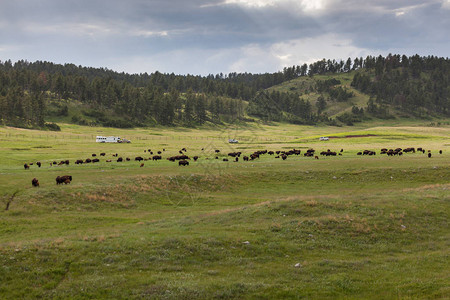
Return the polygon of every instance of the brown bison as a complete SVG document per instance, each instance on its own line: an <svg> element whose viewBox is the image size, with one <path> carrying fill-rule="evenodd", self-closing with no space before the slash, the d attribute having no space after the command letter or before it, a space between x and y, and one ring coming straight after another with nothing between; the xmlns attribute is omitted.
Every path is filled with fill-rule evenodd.
<svg viewBox="0 0 450 300"><path fill-rule="evenodd" d="M75 161L75 164L83 164L83 160L79 159Z"/></svg>
<svg viewBox="0 0 450 300"><path fill-rule="evenodd" d="M37 161L39 162L36 162L36 164L40 169L41 165L41 162Z"/></svg>
<svg viewBox="0 0 450 300"><path fill-rule="evenodd" d="M24 165L24 169L27 170L31 167L26 163Z"/></svg>
<svg viewBox="0 0 450 300"><path fill-rule="evenodd" d="M177 163L179 163L179 166L188 166L189 164L190 163L186 160L181 160Z"/></svg>
<svg viewBox="0 0 450 300"><path fill-rule="evenodd" d="M32 181L32 186L35 187L39 187L39 182L37 178L33 178Z"/></svg>
<svg viewBox="0 0 450 300"><path fill-rule="evenodd" d="M122 157L118 157L117 160L117 162L123 162L123 158Z"/></svg>
<svg viewBox="0 0 450 300"><path fill-rule="evenodd" d="M56 184L58 185L63 183L66 184L70 184L70 183L72 180L72 176L68 175L63 175L65 176L57 176L56 179Z"/></svg>
<svg viewBox="0 0 450 300"><path fill-rule="evenodd" d="M100 156L105 156L107 154L105 153L100 153Z"/></svg>
<svg viewBox="0 0 450 300"><path fill-rule="evenodd" d="M162 158L162 156L160 155L154 155L152 158L153 161L161 160Z"/></svg>
<svg viewBox="0 0 450 300"><path fill-rule="evenodd" d="M430 153L428 153L428 158L431 158L432 156L432 154Z"/></svg>
<svg viewBox="0 0 450 300"><path fill-rule="evenodd" d="M137 156L139 157L135 157L135 161L139 161L139 162L145 159L141 158L143 157Z"/></svg>
<svg viewBox="0 0 450 300"><path fill-rule="evenodd" d="M142 163L141 162L140 167L144 167L144 163Z"/></svg>

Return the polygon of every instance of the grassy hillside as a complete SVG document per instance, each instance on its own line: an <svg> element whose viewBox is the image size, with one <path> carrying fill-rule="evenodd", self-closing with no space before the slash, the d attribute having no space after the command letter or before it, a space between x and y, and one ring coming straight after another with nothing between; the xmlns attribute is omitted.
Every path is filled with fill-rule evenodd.
<svg viewBox="0 0 450 300"><path fill-rule="evenodd" d="M448 229L450 175L450 128L446 127L428 127L426 123L404 123L398 127L395 120L383 125L375 121L366 126L343 127L297 126L285 124L253 125L229 127L212 126L199 129L168 128L132 129L95 128L61 123L62 132L46 132L0 127L0 225L0 299L32 298L125 299L197 299L374 298L444 298L449 294ZM343 156L311 158L290 155L285 161L266 154L254 161L224 162L227 152L242 151L246 156L256 150L288 150L292 148L342 151ZM189 156L200 155L199 161L182 168L168 160L144 162L144 168L134 161L118 163L112 153L124 157L149 156L148 149L163 151L163 159L176 154L184 146ZM432 152L431 159L421 152L394 157L378 155L381 147L422 147ZM99 144L94 142L96 134L121 136L132 140L132 144ZM98 164L73 165L74 159L85 159L101 152L107 152ZM71 185L55 185L55 176L67 174L74 176ZM357 156L357 152L365 149L377 151L377 156ZM71 165L50 166L51 162L70 158ZM5 212L4 205L14 191L20 191ZM42 161L41 169L34 165L24 171L23 163ZM30 187L33 176L40 180L40 188ZM328 142L320 142L318 136L334 136ZM228 145L227 138L237 138L241 143Z"/></svg>

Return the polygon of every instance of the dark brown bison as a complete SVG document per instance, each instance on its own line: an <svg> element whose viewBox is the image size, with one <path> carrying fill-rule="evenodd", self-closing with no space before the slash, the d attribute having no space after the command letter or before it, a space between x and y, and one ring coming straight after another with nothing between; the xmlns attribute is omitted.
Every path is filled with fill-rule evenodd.
<svg viewBox="0 0 450 300"><path fill-rule="evenodd" d="M432 154L430 153L428 153L428 158L431 158L432 156Z"/></svg>
<svg viewBox="0 0 450 300"><path fill-rule="evenodd" d="M139 162L145 159L141 158L143 157L137 156L139 157L135 157L135 161L139 161Z"/></svg>
<svg viewBox="0 0 450 300"><path fill-rule="evenodd" d="M26 163L24 165L24 169L27 170L31 167Z"/></svg>
<svg viewBox="0 0 450 300"><path fill-rule="evenodd" d="M37 161L39 162L36 162L36 164L40 169L41 165L41 162Z"/></svg>
<svg viewBox="0 0 450 300"><path fill-rule="evenodd" d="M72 180L72 176L68 175L63 175L65 176L57 176L56 179L56 184L58 184L58 185L63 183L66 184L70 184L70 183Z"/></svg>
<svg viewBox="0 0 450 300"><path fill-rule="evenodd" d="M93 158L95 159L92 159L92 163L96 163L101 161L97 158Z"/></svg>
<svg viewBox="0 0 450 300"><path fill-rule="evenodd" d="M163 152L159 151L156 153L160 154Z"/></svg>
<svg viewBox="0 0 450 300"><path fill-rule="evenodd" d="M105 153L100 153L100 156L105 156L107 154Z"/></svg>
<svg viewBox="0 0 450 300"><path fill-rule="evenodd" d="M249 159L249 157L247 156L243 156L243 160L245 161L248 161Z"/></svg>
<svg viewBox="0 0 450 300"><path fill-rule="evenodd" d="M93 155L92 153L92 157L96 157L96 156L95 152Z"/></svg>
<svg viewBox="0 0 450 300"><path fill-rule="evenodd" d="M199 157L197 156L195 156L193 157L194 161L197 161Z"/></svg>
<svg viewBox="0 0 450 300"><path fill-rule="evenodd" d="M130 161L131 159L127 157L126 160L126 161Z"/></svg>
<svg viewBox="0 0 450 300"><path fill-rule="evenodd" d="M161 160L162 158L162 156L160 155L154 155L152 158L153 161Z"/></svg>
<svg viewBox="0 0 450 300"><path fill-rule="evenodd" d="M144 167L144 163L142 163L141 162L140 167Z"/></svg>
<svg viewBox="0 0 450 300"><path fill-rule="evenodd" d="M287 155L286 154L282 154L281 156L282 160L286 160L287 159Z"/></svg>
<svg viewBox="0 0 450 300"><path fill-rule="evenodd" d="M85 163L90 163L93 161L89 158L88 157L85 161Z"/></svg>
<svg viewBox="0 0 450 300"><path fill-rule="evenodd" d="M122 157L118 157L117 162L123 162L123 158Z"/></svg>
<svg viewBox="0 0 450 300"><path fill-rule="evenodd" d="M79 159L75 161L75 164L83 164L83 160Z"/></svg>
<svg viewBox="0 0 450 300"><path fill-rule="evenodd" d="M442 154L442 150L439 150L439 154Z"/></svg>
<svg viewBox="0 0 450 300"><path fill-rule="evenodd" d="M32 181L32 186L35 187L39 187L39 182L37 178L33 178Z"/></svg>
<svg viewBox="0 0 450 300"><path fill-rule="evenodd" d="M223 161L230 161L226 158L223 158Z"/></svg>
<svg viewBox="0 0 450 300"><path fill-rule="evenodd" d="M186 160L180 160L179 162L179 166L188 166L189 164L190 163Z"/></svg>

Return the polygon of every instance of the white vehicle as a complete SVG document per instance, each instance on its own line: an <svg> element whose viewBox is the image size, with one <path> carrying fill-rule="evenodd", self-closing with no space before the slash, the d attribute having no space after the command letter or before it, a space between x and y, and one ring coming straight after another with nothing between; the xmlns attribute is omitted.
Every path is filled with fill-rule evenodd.
<svg viewBox="0 0 450 300"><path fill-rule="evenodd" d="M319 140L322 141L328 141L329 139L329 137L320 137Z"/></svg>
<svg viewBox="0 0 450 300"><path fill-rule="evenodd" d="M110 137L101 136L97 136L96 138L96 142L103 143L118 143L122 140L121 139L120 137L108 136Z"/></svg>
<svg viewBox="0 0 450 300"><path fill-rule="evenodd" d="M238 140L234 139L229 139L228 142L231 143L238 143Z"/></svg>

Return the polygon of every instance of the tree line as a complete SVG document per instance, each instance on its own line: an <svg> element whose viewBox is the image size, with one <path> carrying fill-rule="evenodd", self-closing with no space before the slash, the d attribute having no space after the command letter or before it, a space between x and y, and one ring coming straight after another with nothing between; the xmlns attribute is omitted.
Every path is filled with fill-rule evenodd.
<svg viewBox="0 0 450 300"><path fill-rule="evenodd" d="M233 122L244 119L245 113L267 120L284 120L296 123L312 123L321 121L320 114L314 114L310 103L295 93L268 92L264 90L275 85L300 77L356 71L352 84L356 89L373 96L371 110L382 109L383 105L393 105L412 112L423 114L433 113L449 115L449 62L447 58L391 55L350 59L344 61L322 60L309 64L287 67L276 73L255 74L247 73L211 74L206 76L165 74L160 72L135 74L120 73L104 68L92 68L66 64L62 65L43 61L30 62L22 60L13 63L9 60L0 63L0 113L1 123L16 126L45 127L45 117L49 114L48 103L57 100L78 101L90 109L84 111L82 115L73 115L73 121L82 124L91 122L88 117L96 119L95 125L126 127L155 124L172 125L196 125L208 122ZM345 89L334 86L338 83L331 81L317 82L317 91L326 92L338 101L345 101L353 95ZM318 110L323 109L324 101L318 101ZM68 114L67 109L63 105L59 113Z"/></svg>

